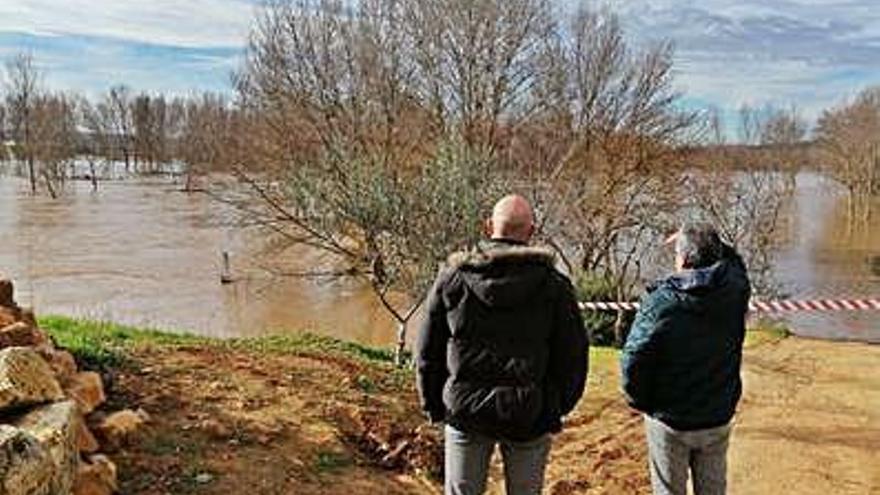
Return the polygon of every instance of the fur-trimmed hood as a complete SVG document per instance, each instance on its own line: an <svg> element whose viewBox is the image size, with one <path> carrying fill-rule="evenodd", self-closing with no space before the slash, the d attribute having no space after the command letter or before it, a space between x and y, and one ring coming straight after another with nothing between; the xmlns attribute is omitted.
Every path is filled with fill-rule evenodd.
<svg viewBox="0 0 880 495"><path fill-rule="evenodd" d="M456 269L464 267L480 267L495 263L545 263L552 267L555 263L555 254L551 249L538 246L533 246L505 241L494 240L484 242L470 250L454 252L447 258L447 268Z"/></svg>
<svg viewBox="0 0 880 495"><path fill-rule="evenodd" d="M554 264L555 256L549 249L524 245L507 241L492 240L481 244L472 250L452 254L448 261L448 268L457 274L474 295L490 307L510 307L526 303L530 299L538 296L547 286L549 278L553 277L555 272Z"/></svg>

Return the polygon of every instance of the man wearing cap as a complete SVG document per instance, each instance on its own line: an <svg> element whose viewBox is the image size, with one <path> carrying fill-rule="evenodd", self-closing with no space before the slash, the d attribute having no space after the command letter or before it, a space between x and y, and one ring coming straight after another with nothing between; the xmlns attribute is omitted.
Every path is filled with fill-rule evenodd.
<svg viewBox="0 0 880 495"><path fill-rule="evenodd" d="M685 224L669 241L675 243L675 273L649 287L642 301L621 355L623 389L630 405L644 413L653 493L657 495L686 495L689 472L695 495L720 495L726 492L726 454L733 415L741 393L740 367L750 287L744 263L732 247L722 243L715 228L707 224Z"/></svg>
<svg viewBox="0 0 880 495"><path fill-rule="evenodd" d="M433 422L445 422L445 494L450 495L478 495L484 493L490 458L496 445L500 445L508 495L540 495L552 433L561 430L561 418L573 408L583 393L587 369L587 338L570 280L555 269L552 251L527 246L535 227L531 207L523 197L512 195L499 200L485 226L490 239L471 252L453 254L429 295L426 315L415 350L418 386L422 407Z"/></svg>

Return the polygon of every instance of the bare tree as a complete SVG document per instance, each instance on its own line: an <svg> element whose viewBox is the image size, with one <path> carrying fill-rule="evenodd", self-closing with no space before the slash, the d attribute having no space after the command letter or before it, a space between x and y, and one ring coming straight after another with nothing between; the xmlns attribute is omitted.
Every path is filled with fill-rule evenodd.
<svg viewBox="0 0 880 495"><path fill-rule="evenodd" d="M32 195L37 193L37 175L32 134L34 105L41 92L40 86L41 74L34 64L32 55L23 53L15 56L6 63L5 85L7 105L10 115L12 134L16 143L17 152L23 157L26 163L28 177L31 187Z"/></svg>
<svg viewBox="0 0 880 495"><path fill-rule="evenodd" d="M105 131L114 144L114 154L124 161L126 172L129 172L134 157L136 169L136 158L133 153L133 144L134 126L132 118L132 98L130 89L124 85L112 86L96 106L96 110L99 114L105 127Z"/></svg>
<svg viewBox="0 0 880 495"><path fill-rule="evenodd" d="M782 289L774 274L774 257L785 240L785 214L794 192L794 175L798 169L799 148L805 135L805 125L794 109L780 110L770 106L755 109L744 105L738 112L737 129L740 141L736 147L730 146L719 114L713 111L706 116L711 130L707 144L709 151L699 167L685 174L684 189L687 199L681 216L702 218L716 225L724 239L737 247L746 262L755 294L759 296L776 297Z"/></svg>
<svg viewBox="0 0 880 495"><path fill-rule="evenodd" d="M89 178L92 184L93 192L98 190L99 173L97 167L98 160L102 160L106 166L114 157L114 141L112 121L105 107L93 104L87 98L80 98L77 104L79 124L84 131L82 139L82 150L89 165Z"/></svg>
<svg viewBox="0 0 880 495"><path fill-rule="evenodd" d="M68 169L76 156L77 146L77 138L75 98L62 94L44 94L35 99L31 113L32 119L31 131L32 155L35 162L39 164L38 170L48 192L52 198L57 198L65 184Z"/></svg>
<svg viewBox="0 0 880 495"><path fill-rule="evenodd" d="M817 131L817 136L824 158L828 164L825 168L828 174L843 185L848 190L848 208L851 219L860 218L867 222L871 215L871 195L880 194L880 87L873 87L863 90L853 101L825 111L819 119Z"/></svg>
<svg viewBox="0 0 880 495"><path fill-rule="evenodd" d="M599 278L617 300L631 299L641 280L643 263L649 260L652 243L668 230L680 197L675 192L680 144L689 143L695 131L696 114L677 109L678 94L672 89L672 46L663 42L639 52L628 47L618 18L608 10L581 10L558 32L556 44L546 56L547 74L542 78L540 94L546 100L533 117L534 125L515 136L516 152L512 155L523 160L524 177L533 185L533 195L541 213L541 232L552 244L578 258L578 263L569 263L589 278ZM617 314L616 340L623 340L623 314Z"/></svg>

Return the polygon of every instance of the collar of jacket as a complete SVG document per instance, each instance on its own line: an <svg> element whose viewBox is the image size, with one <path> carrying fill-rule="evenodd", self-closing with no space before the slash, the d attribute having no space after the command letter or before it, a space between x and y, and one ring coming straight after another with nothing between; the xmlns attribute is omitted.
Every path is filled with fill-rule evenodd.
<svg viewBox="0 0 880 495"><path fill-rule="evenodd" d="M447 260L447 266L454 269L466 266L477 267L483 266L498 262L523 263L542 262L554 267L555 253L547 248L536 246L530 246L523 242L506 239L491 239L481 243L471 250L452 253Z"/></svg>
<svg viewBox="0 0 880 495"><path fill-rule="evenodd" d="M725 267L725 262L722 260L704 268L684 270L670 275L664 279L660 281L657 285L665 284L676 290L686 292L717 286L723 277Z"/></svg>

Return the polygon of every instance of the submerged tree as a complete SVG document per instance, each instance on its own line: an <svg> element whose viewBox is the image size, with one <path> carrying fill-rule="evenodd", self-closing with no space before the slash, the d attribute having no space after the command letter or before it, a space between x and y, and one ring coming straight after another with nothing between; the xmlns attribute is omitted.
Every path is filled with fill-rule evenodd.
<svg viewBox="0 0 880 495"><path fill-rule="evenodd" d="M848 210L851 218L861 218L867 221L871 215L871 197L880 194L880 87L873 87L863 90L853 101L825 111L819 119L817 130L817 137L827 164L825 168L828 174L844 186L848 192Z"/></svg>
<svg viewBox="0 0 880 495"><path fill-rule="evenodd" d="M8 110L12 138L15 142L17 154L24 159L27 169L27 174L32 194L36 194L38 177L34 155L34 146L32 134L35 102L40 97L41 91L40 83L41 74L34 64L32 55L21 53L7 61L4 82L6 93L6 106Z"/></svg>

